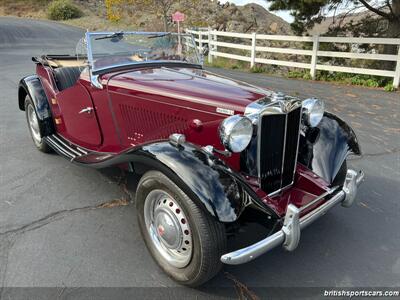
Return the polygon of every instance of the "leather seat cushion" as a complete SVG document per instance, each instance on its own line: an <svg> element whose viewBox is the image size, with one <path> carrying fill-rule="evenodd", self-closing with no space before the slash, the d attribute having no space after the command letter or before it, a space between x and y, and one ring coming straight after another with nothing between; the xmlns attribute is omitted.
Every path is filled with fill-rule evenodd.
<svg viewBox="0 0 400 300"><path fill-rule="evenodd" d="M57 87L61 91L68 88L73 86L76 82L81 74L80 67L63 67L59 68L53 69Z"/></svg>

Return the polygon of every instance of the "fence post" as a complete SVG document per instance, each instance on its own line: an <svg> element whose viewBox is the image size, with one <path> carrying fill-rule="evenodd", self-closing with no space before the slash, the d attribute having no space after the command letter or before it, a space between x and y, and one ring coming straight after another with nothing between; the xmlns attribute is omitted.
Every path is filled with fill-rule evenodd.
<svg viewBox="0 0 400 300"><path fill-rule="evenodd" d="M393 81L393 85L396 89L399 88L400 78L400 44L398 47L398 54L397 58L396 65L395 73Z"/></svg>
<svg viewBox="0 0 400 300"><path fill-rule="evenodd" d="M313 43L312 56L311 61L310 74L313 80L315 80L316 76L316 73L317 57L319 45L319 35L313 35Z"/></svg>
<svg viewBox="0 0 400 300"><path fill-rule="evenodd" d="M217 36L215 33L213 36L213 41L217 42L215 41L217 41ZM217 45L214 44L213 47L214 51L218 51L218 49Z"/></svg>
<svg viewBox="0 0 400 300"><path fill-rule="evenodd" d="M198 52L203 53L203 48L202 37L202 33L203 32L199 31L199 49L200 51Z"/></svg>
<svg viewBox="0 0 400 300"><path fill-rule="evenodd" d="M253 32L252 35L251 56L251 58L250 67L253 68L255 64L256 48L256 32Z"/></svg>
<svg viewBox="0 0 400 300"><path fill-rule="evenodd" d="M211 27L208 27L208 63L212 64L213 60L213 58L211 54L212 48L212 42Z"/></svg>

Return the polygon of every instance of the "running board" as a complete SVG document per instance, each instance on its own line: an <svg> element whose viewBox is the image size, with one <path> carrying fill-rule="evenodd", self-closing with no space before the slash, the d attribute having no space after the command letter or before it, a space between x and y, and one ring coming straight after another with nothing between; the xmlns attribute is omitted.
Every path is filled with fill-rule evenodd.
<svg viewBox="0 0 400 300"><path fill-rule="evenodd" d="M43 138L48 145L55 151L62 156L63 156L72 161L77 158L86 155L90 152L77 146L72 144L56 134L51 135Z"/></svg>

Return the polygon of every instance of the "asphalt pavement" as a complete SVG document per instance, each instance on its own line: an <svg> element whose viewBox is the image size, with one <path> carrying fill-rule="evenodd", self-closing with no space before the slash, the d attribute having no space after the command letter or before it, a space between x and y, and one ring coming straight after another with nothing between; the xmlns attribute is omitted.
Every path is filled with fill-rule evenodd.
<svg viewBox="0 0 400 300"><path fill-rule="evenodd" d="M36 150L30 137L23 112L19 111L17 103L17 86L19 79L35 72L31 56L47 53L74 53L76 44L83 34L83 30L51 22L12 18L0 18L0 287L56 287L53 292L64 297L64 288L99 287L141 287L144 294L151 292L164 297L167 290L160 287L178 287L155 264L146 249L138 230L134 205L114 205L134 197L136 178L128 175L126 184L118 169L94 170L73 165L55 154L43 154ZM212 68L214 72L304 98L314 96L325 100L329 109L350 123L358 135L365 156L350 161L350 165L365 170L366 180L359 190L358 203L350 209L337 207L304 231L298 249L290 253L278 248L250 263L238 266L225 266L219 275L200 289L175 288L176 297L222 297L221 289L236 296L236 287L241 283L253 290L269 287L400 287L400 137L399 114L400 94L371 89L307 81L293 80ZM3 289L0 296L5 296L13 290Z"/></svg>

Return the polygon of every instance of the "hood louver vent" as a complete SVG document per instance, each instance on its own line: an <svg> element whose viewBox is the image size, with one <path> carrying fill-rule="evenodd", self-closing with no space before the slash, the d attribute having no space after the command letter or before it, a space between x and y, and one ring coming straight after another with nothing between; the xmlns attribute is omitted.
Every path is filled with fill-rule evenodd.
<svg viewBox="0 0 400 300"><path fill-rule="evenodd" d="M164 113L133 106L124 104L120 104L120 109L123 121L123 125L127 134L128 140L135 144L146 141L161 139L167 139L171 133L183 133L188 127L188 122L186 119L176 116Z"/></svg>

